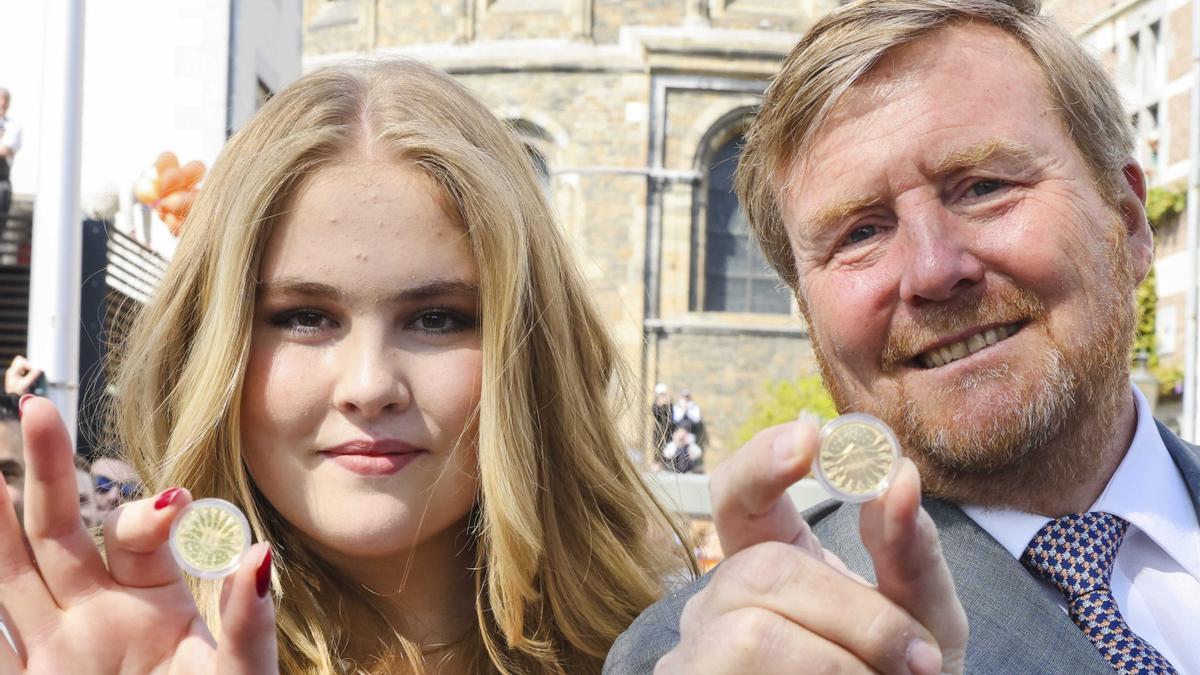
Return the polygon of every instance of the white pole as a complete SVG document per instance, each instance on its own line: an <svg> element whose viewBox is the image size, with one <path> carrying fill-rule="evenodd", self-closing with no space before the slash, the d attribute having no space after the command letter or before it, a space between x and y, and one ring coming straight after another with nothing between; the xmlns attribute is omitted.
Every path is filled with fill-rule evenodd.
<svg viewBox="0 0 1200 675"><path fill-rule="evenodd" d="M45 371L49 385L48 396L61 412L73 439L76 432L79 350L82 216L79 208L84 17L84 0L46 0L46 16L43 62L43 92L39 138L40 164L33 227L28 347L30 361Z"/></svg>

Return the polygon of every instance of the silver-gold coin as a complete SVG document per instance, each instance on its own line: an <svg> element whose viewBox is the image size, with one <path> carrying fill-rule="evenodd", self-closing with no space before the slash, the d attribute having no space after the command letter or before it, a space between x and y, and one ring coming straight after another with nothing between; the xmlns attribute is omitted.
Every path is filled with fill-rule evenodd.
<svg viewBox="0 0 1200 675"><path fill-rule="evenodd" d="M851 413L832 420L821 429L820 438L821 442L816 461L816 478L833 497L850 502L865 502L878 496L886 490L898 466L900 454L898 440L888 425L875 417L860 413Z"/></svg>
<svg viewBox="0 0 1200 675"><path fill-rule="evenodd" d="M180 512L172 524L169 541L172 554L183 569L194 576L213 579L223 577L233 573L239 566L242 556L251 544L251 535L248 521L238 507L227 501L214 498L208 498L193 502Z"/></svg>

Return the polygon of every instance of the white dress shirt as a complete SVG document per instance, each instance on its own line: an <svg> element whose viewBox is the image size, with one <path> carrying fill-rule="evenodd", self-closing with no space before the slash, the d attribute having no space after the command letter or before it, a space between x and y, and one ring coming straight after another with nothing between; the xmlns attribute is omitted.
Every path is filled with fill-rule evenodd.
<svg viewBox="0 0 1200 675"><path fill-rule="evenodd" d="M1106 487L1089 511L1102 511L1118 516L1131 523L1115 559L1111 580L1112 593L1121 614L1134 632L1151 644L1183 674L1200 675L1200 525L1186 485L1155 426L1147 401L1138 389L1133 386L1138 424L1129 450ZM966 506L962 510L1018 559L1034 536L1051 519L1045 516L1009 510ZM1051 583L1042 583L1047 596L1066 611L1066 599Z"/></svg>
<svg viewBox="0 0 1200 675"><path fill-rule="evenodd" d="M14 154L21 149L21 127L19 123L6 115L0 118L0 144L11 148ZM13 158L11 156L8 161L11 163Z"/></svg>

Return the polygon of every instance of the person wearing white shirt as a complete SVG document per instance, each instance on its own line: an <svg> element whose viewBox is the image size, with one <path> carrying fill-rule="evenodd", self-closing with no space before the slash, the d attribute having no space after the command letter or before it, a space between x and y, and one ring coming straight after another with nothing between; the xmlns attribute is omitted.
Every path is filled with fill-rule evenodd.
<svg viewBox="0 0 1200 675"><path fill-rule="evenodd" d="M11 207L12 191L10 176L14 159L21 146L21 125L6 114L11 101L11 93L5 88L0 87L0 226L4 226Z"/></svg>

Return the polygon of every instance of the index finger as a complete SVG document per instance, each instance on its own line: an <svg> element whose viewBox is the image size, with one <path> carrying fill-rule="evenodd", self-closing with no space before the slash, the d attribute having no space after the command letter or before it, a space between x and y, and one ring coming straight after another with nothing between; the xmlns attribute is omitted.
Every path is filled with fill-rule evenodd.
<svg viewBox="0 0 1200 675"><path fill-rule="evenodd" d="M808 474L818 445L818 431L815 425L804 421L797 421L769 428L759 433L729 459L719 465L713 473L710 483L714 522L726 557L756 544L773 541L802 546L817 555L821 547L785 490Z"/></svg>
<svg viewBox="0 0 1200 675"><path fill-rule="evenodd" d="M860 529L863 542L874 562L879 591L907 611L933 634L942 652L944 672L961 672L968 635L967 619L955 589L952 576L942 553L936 527L930 516L920 505L921 495L919 473L910 459L904 459L893 483L882 497L863 506L860 515Z"/></svg>
<svg viewBox="0 0 1200 675"><path fill-rule="evenodd" d="M85 528L80 514L72 446L69 435L54 405L45 398L28 395L22 398L21 421L27 466L24 516L26 533L38 567L47 586L59 605L66 608L72 599L89 595L108 578L107 570L92 537Z"/></svg>

